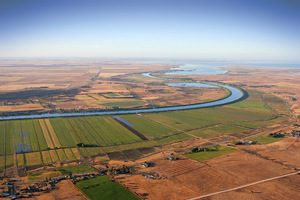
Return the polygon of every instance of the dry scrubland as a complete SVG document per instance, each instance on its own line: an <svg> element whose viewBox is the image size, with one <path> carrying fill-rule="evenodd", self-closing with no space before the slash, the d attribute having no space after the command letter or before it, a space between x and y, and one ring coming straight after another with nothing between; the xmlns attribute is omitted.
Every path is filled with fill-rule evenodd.
<svg viewBox="0 0 300 200"><path fill-rule="evenodd" d="M155 166L147 169L138 167L136 170L142 173L158 172L162 175L168 177L167 179L155 180L146 180L143 176L139 175L130 176L126 175L119 176L121 182L126 185L134 191L144 195L148 199L186 199L232 188L288 173L294 172L293 168L288 168L276 163L242 151L238 151L230 154L221 156L201 163L194 161L190 159L182 158L178 161L174 161L171 164L170 161L164 160L155 161ZM298 189L300 185L298 174L287 178L278 179L273 181L267 182L231 192L212 196L208 199L298 199L299 193ZM299 147L289 150L293 153L299 153ZM292 164L293 159L285 158L286 163Z"/></svg>
<svg viewBox="0 0 300 200"><path fill-rule="evenodd" d="M0 177L19 178L24 181L36 180L61 174L82 172L96 169L106 169L105 165L112 166L128 165L133 167L133 174L113 175L117 182L143 198L150 199L186 199L235 187L292 172L300 168L299 155L299 138L286 137L273 139L267 136L270 132L300 130L292 126L295 120L290 114L286 100L293 96L293 110L299 113L299 72L294 70L229 67L230 73L224 75L184 76L173 77L178 82L193 80L228 83L238 86L247 91L248 98L233 104L217 107L182 111L153 113L138 115L102 116L4 121L0 122ZM128 108L136 107L159 106L197 103L222 98L227 92L221 89L177 88L164 85L165 80L144 77L140 73L153 71L158 76L165 76L158 72L166 70L172 65L158 64L129 64L112 61L79 60L67 61L40 61L33 61L16 62L2 62L0 68L0 85L3 99L8 94L17 95L21 91L24 98L16 100L12 99L1 100L0 112L31 110L38 110L123 107ZM298 176L295 175L212 196L205 199L298 199L300 182ZM62 181L54 191L35 197L39 199L66 199L70 198L81 199L86 198L68 181ZM90 188L82 187L82 191L94 198L98 187L114 187L116 193L124 194L119 185L106 178L101 178L99 185L97 179L91 179L86 182L94 186ZM267 144L260 145L225 147L226 143L241 139L252 139ZM194 147L208 147L218 145L216 151L188 154ZM166 179L146 179L145 175L155 174ZM164 159L172 154L180 160L172 161ZM148 169L139 164L146 161L152 163ZM53 93L46 95L47 89ZM36 96L32 96L32 91L36 91ZM70 91L66 96L65 91Z"/></svg>

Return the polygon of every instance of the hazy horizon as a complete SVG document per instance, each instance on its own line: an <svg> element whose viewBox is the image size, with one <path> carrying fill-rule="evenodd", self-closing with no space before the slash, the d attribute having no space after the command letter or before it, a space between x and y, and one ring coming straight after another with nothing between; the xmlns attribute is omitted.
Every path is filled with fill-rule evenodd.
<svg viewBox="0 0 300 200"><path fill-rule="evenodd" d="M300 32L299 22L300 18L300 2L292 0L258 0L244 1L230 0L226 1L216 0L205 0L201 1L193 0L181 1L177 0L151 1L131 0L125 1L63 0L59 1L15 0L2 0L0 6L0 58L103 58L110 59L114 58L129 59L201 60L234 60L293 61L299 62L300 52L299 46L300 42L299 36Z"/></svg>

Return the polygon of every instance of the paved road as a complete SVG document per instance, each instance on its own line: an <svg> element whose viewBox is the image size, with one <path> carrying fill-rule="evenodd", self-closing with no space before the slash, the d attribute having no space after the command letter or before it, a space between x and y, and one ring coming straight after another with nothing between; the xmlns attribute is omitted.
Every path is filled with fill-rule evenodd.
<svg viewBox="0 0 300 200"><path fill-rule="evenodd" d="M286 177L294 175L299 174L299 172L293 172L288 174L275 177L266 179L259 181L248 184L233 188L229 189L216 192L200 196L189 199L190 200L195 200L211 196L224 193L240 189L254 185L262 183L269 181L270 181Z"/></svg>

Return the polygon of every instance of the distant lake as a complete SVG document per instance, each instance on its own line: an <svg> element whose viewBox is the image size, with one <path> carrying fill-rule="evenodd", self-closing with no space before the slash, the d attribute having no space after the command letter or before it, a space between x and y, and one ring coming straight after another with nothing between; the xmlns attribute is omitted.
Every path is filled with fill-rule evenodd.
<svg viewBox="0 0 300 200"><path fill-rule="evenodd" d="M167 75L206 75L223 74L227 73L227 70L221 69L221 67L229 67L238 66L251 67L274 68L299 69L300 69L300 63L296 62L285 62L287 63L281 62L231 62L227 61L219 62L214 62L194 61L190 61L184 60L186 61L178 60L163 60L159 61L136 61L133 63L159 63L174 64L178 64L178 66L170 69L174 71L164 73Z"/></svg>
<svg viewBox="0 0 300 200"><path fill-rule="evenodd" d="M210 88L219 88L218 86L206 84L200 83L166 83L166 85L174 87L195 87Z"/></svg>

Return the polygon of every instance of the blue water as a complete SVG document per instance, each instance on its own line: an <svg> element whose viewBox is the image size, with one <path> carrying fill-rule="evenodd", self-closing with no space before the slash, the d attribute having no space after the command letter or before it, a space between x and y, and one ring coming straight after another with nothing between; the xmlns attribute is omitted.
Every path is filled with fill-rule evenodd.
<svg viewBox="0 0 300 200"><path fill-rule="evenodd" d="M111 117L119 120L132 127L134 126L134 125L122 118L118 116L113 116Z"/></svg>
<svg viewBox="0 0 300 200"><path fill-rule="evenodd" d="M169 64L188 65L198 65L202 67L204 66L209 67L224 67L241 66L252 67L273 68L277 68L296 69L300 69L300 62L258 62L251 61L253 62L248 62L240 61L242 62L232 61L206 61L186 60L162 60L158 61L152 60L145 60L141 61L135 61L135 63L165 63Z"/></svg>
<svg viewBox="0 0 300 200"><path fill-rule="evenodd" d="M209 88L220 88L217 86L208 84L198 83L166 83L166 85L174 87L194 87Z"/></svg>
<svg viewBox="0 0 300 200"><path fill-rule="evenodd" d="M144 75L144 76L157 79L167 80L169 80L164 78L152 76L151 73L145 73L141 74Z"/></svg>
<svg viewBox="0 0 300 200"><path fill-rule="evenodd" d="M219 68L217 68L212 66L208 66L201 64L185 64L174 68L170 68L170 70L174 70L171 72L167 72L164 74L169 75L207 75L224 74L228 72L229 71Z"/></svg>
<svg viewBox="0 0 300 200"><path fill-rule="evenodd" d="M173 68L170 68L171 72L167 72L164 74L169 75L208 75L223 74L227 73L227 70L222 69L219 67L229 67L238 66L251 67L274 68L299 69L300 69L300 63L296 62L289 62L285 63L281 62L232 62L226 61L218 62L196 61L178 60L168 61L164 60L162 61L137 61L134 63L159 63L178 64L178 66Z"/></svg>

